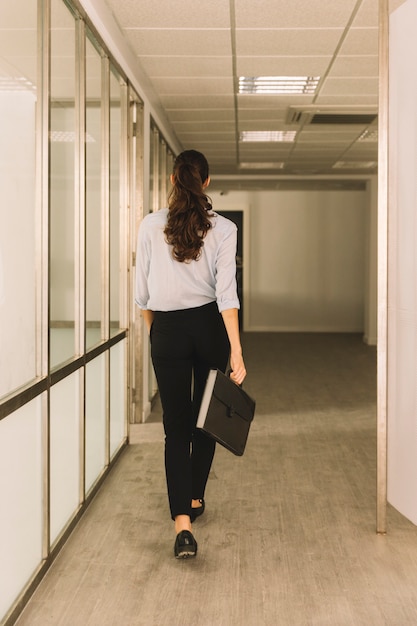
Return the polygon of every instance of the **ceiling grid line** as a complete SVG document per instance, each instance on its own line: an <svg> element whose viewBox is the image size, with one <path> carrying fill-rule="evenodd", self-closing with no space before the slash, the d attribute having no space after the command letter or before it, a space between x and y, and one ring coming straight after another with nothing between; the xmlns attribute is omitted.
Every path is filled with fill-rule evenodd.
<svg viewBox="0 0 417 626"><path fill-rule="evenodd" d="M316 91L316 93L313 99L313 103L315 103L320 93L321 89L330 73L331 70L345 41L347 36L354 21L361 5L362 5L362 0L357 0L356 4L353 10L350 18L337 45L333 55L332 59L329 64L325 73L322 77Z"/></svg>

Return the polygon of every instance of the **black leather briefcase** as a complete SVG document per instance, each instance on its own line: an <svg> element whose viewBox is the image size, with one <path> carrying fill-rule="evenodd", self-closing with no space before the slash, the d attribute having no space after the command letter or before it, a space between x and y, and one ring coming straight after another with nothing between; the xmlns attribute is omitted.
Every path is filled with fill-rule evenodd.
<svg viewBox="0 0 417 626"><path fill-rule="evenodd" d="M210 369L197 420L197 426L219 443L236 455L241 456L244 452L251 423L253 419L255 410L255 402L241 387L236 384L227 376L218 370Z"/></svg>

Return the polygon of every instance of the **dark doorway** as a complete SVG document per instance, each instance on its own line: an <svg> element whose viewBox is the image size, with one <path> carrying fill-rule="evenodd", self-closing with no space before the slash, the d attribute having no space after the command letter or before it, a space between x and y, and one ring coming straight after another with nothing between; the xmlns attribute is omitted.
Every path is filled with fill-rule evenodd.
<svg viewBox="0 0 417 626"><path fill-rule="evenodd" d="M236 271L237 284L239 301L240 301L239 322L240 329L243 329L243 211L230 210L218 211L216 208L216 212L229 219L236 224L238 230L237 239Z"/></svg>

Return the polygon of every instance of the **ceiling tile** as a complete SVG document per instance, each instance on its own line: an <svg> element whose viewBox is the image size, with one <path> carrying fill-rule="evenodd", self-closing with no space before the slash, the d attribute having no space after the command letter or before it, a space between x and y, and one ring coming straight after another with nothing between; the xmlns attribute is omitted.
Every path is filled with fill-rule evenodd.
<svg viewBox="0 0 417 626"><path fill-rule="evenodd" d="M13 56L17 57L20 56L33 56L33 52L37 50L37 34L35 29L26 31L23 38L22 34L20 30L1 30L0 41L0 57Z"/></svg>
<svg viewBox="0 0 417 626"><path fill-rule="evenodd" d="M185 101L187 95L200 96L204 96L214 94L218 96L227 95L233 96L233 82L232 78L217 78L197 77L189 76L185 81L183 77L169 77L153 78L152 82L159 94L163 96L168 95L182 95Z"/></svg>
<svg viewBox="0 0 417 626"><path fill-rule="evenodd" d="M250 121L265 121L282 122L286 119L286 115L287 111L285 107L283 108L271 108L267 109L265 108L259 109L255 108L247 109L239 108L239 122Z"/></svg>
<svg viewBox="0 0 417 626"><path fill-rule="evenodd" d="M235 0L236 24L237 28L296 28L304 26L310 28L337 27L344 27L351 14L357 0L345 0L341 3L334 0L320 0L320 2L313 2L309 0L299 0L291 2L287 0L262 0L262 7L252 0Z"/></svg>
<svg viewBox="0 0 417 626"><path fill-rule="evenodd" d="M366 77L360 78L351 78L346 77L342 78L327 78L319 93L324 96L329 95L336 95L340 97L344 95L360 94L362 95L378 95L378 78L370 78Z"/></svg>
<svg viewBox="0 0 417 626"><path fill-rule="evenodd" d="M252 144L239 143L239 149L241 161L251 161L255 159L267 161L278 161L287 158L291 152L293 144L276 143L272 144Z"/></svg>
<svg viewBox="0 0 417 626"><path fill-rule="evenodd" d="M212 131L204 132L200 129L199 131L193 132L182 132L178 134L183 141L188 142L192 141L194 142L209 143L221 141L224 142L234 142L236 138L236 134L233 128L228 131L218 132Z"/></svg>
<svg viewBox="0 0 417 626"><path fill-rule="evenodd" d="M157 2L146 0L107 0L107 4L113 9L113 13L122 27L134 26L144 28L184 28L184 24L191 29L200 29L203 23L205 27L214 28L224 27L230 20L229 4L223 0L211 0L208 8L206 0L182 0L178 3L171 0L159 0Z"/></svg>
<svg viewBox="0 0 417 626"><path fill-rule="evenodd" d="M170 120L174 124L184 122L197 123L215 121L234 121L235 113L233 108L225 109L215 108L217 109L205 109L202 108L198 109L184 109L180 110L170 109L165 109Z"/></svg>
<svg viewBox="0 0 417 626"><path fill-rule="evenodd" d="M357 129L348 131L342 130L344 127L339 126L335 129L331 131L329 130L317 129L313 131L305 130L313 127L307 126L302 131L297 139L297 146L301 143L314 143L327 144L335 142L336 143L347 143L355 141L362 131Z"/></svg>
<svg viewBox="0 0 417 626"><path fill-rule="evenodd" d="M352 28L347 35L340 50L340 55L378 55L378 27L373 28Z"/></svg>
<svg viewBox="0 0 417 626"><path fill-rule="evenodd" d="M336 143L330 143L320 142L319 146L313 144L305 143L298 143L294 144L294 149L292 153L294 156L298 157L302 154L307 155L317 153L323 156L336 155L342 152L346 149L346 145L344 142Z"/></svg>
<svg viewBox="0 0 417 626"><path fill-rule="evenodd" d="M371 76L378 77L378 55L360 56L353 55L351 56L338 56L333 65L332 65L329 77L352 77Z"/></svg>
<svg viewBox="0 0 417 626"><path fill-rule="evenodd" d="M233 69L231 56L183 56L175 55L173 56L141 56L140 61L143 68L149 77L160 77L179 76L183 77L194 76L210 76L215 77L232 76Z"/></svg>
<svg viewBox="0 0 417 626"><path fill-rule="evenodd" d="M378 150L377 143L359 142L355 142L352 147L347 150L346 155L349 158L368 159L377 158Z"/></svg>
<svg viewBox="0 0 417 626"><path fill-rule="evenodd" d="M259 110L269 110L273 108L280 109L285 108L291 105L308 105L313 103L314 96L310 95L300 95L296 96L286 95L270 95L266 96L253 94L255 95L238 95L238 105L239 109L252 109L256 108Z"/></svg>
<svg viewBox="0 0 417 626"><path fill-rule="evenodd" d="M270 131L287 130L287 126L284 120L268 120L268 119L249 121L251 120L242 120L239 115L239 131Z"/></svg>
<svg viewBox="0 0 417 626"><path fill-rule="evenodd" d="M211 29L189 30L160 29L148 30L128 28L124 31L134 50L137 55L157 55L168 56L171 54L193 56L196 50L216 50L219 56L230 55L231 51L231 41L229 29Z"/></svg>
<svg viewBox="0 0 417 626"><path fill-rule="evenodd" d="M334 106L336 107L341 105L345 107L351 105L353 110L361 105L368 106L374 106L373 110L377 111L378 103L378 99L377 95L343 95L343 98L339 95L329 95L321 96L321 95L317 98L316 103L317 105Z"/></svg>
<svg viewBox="0 0 417 626"><path fill-rule="evenodd" d="M332 59L331 56L310 57L306 56L273 56L239 56L236 63L238 76L319 76L323 75Z"/></svg>
<svg viewBox="0 0 417 626"><path fill-rule="evenodd" d="M330 29L307 29L270 30L268 29L250 30L236 30L236 47L237 55L253 56L282 55L295 56L299 55L304 56L334 55L333 54L344 30L338 28Z"/></svg>
<svg viewBox="0 0 417 626"><path fill-rule="evenodd" d="M205 96L199 95L188 95L186 98L182 95L173 95L161 96L161 102L166 109L175 109L202 108L206 109L213 108L218 108L225 109L229 107L234 110L234 97L226 95L220 96L210 94Z"/></svg>
<svg viewBox="0 0 417 626"><path fill-rule="evenodd" d="M0 23L3 30L6 26L9 29L29 29L36 28L37 20L37 2L26 2L2 2L0 5Z"/></svg>
<svg viewBox="0 0 417 626"><path fill-rule="evenodd" d="M353 27L374 27L378 22L378 15L379 3L374 0L363 0L353 22Z"/></svg>
<svg viewBox="0 0 417 626"><path fill-rule="evenodd" d="M174 129L177 133L181 133L182 138L189 133L197 133L203 131L206 133L217 132L235 132L235 121L233 119L229 121L206 121L208 120L191 122L190 121L184 122L173 122Z"/></svg>
<svg viewBox="0 0 417 626"><path fill-rule="evenodd" d="M217 145L221 148L228 150L232 148L235 149L236 142L234 138L232 139L223 137L223 138L211 141L210 139L206 138L199 140L199 144L203 147L208 146L206 147L213 148Z"/></svg>

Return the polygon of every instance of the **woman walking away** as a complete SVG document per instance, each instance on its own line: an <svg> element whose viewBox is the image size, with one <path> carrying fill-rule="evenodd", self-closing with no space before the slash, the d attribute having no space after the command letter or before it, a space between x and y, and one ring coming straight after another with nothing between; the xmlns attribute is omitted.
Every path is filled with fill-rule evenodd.
<svg viewBox="0 0 417 626"><path fill-rule="evenodd" d="M240 385L246 376L239 334L235 259L236 255L237 231L235 224L214 212L205 191L210 181L208 164L204 155L194 150L187 150L177 157L170 180L172 184L168 208L147 215L140 224L137 246L136 303L140 308L151 339L151 354L161 399L165 437L165 463L167 486L171 516L175 523L176 538L173 553L178 558L194 557L197 552L197 543L192 533L192 523L205 509L204 493L215 450L215 442L195 427L209 368L216 368L224 372L230 357L231 378Z"/></svg>

